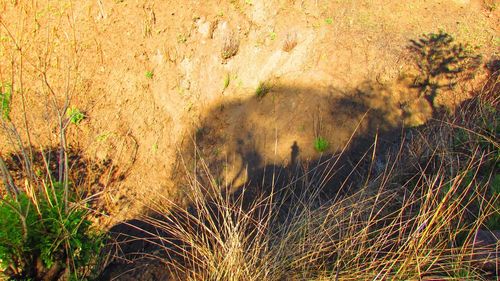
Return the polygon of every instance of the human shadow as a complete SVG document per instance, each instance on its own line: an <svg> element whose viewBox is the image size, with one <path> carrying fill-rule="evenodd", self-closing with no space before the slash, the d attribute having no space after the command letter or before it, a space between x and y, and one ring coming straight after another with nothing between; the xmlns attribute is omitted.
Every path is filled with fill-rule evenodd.
<svg viewBox="0 0 500 281"><path fill-rule="evenodd" d="M353 192L366 178L382 172L385 153L397 146L402 132L402 111L390 88L376 83L366 82L353 89L345 91L333 88L316 88L276 83L264 97L250 96L244 99L215 105L185 137L179 157L183 160L184 166L175 171L173 179L186 198L192 198L190 187L194 180L202 186L214 186L222 193L221 197L240 203L243 209L251 207L256 200L273 194L281 204L276 216L279 223L286 223L289 211L300 200L309 195L316 205L329 204L339 195ZM184 211L170 211L166 220L166 214L149 210L144 217L118 224L109 231L113 241L111 248L115 256L98 280L155 280L181 274L169 272L169 264L184 263L182 251L189 251L183 243L168 231L170 222L183 223L194 233L198 233L202 220L195 204L188 204ZM206 206L215 223L222 217L218 205L207 196ZM328 149L322 152L316 151L313 142L320 136L328 141ZM266 210L255 212L258 216Z"/></svg>

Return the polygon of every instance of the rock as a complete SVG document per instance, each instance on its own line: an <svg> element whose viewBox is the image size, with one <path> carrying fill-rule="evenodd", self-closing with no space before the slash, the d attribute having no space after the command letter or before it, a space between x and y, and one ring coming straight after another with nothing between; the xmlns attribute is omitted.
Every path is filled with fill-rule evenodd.
<svg viewBox="0 0 500 281"><path fill-rule="evenodd" d="M197 28L198 26L198 31L201 35L203 39L206 39L211 38L212 34L212 26L211 22L207 21L203 18L201 18L196 22Z"/></svg>
<svg viewBox="0 0 500 281"><path fill-rule="evenodd" d="M500 266L499 262L500 258L499 251L500 246L499 242L500 234L500 230L488 231L490 230L481 230L481 229L477 231L471 246L472 250L472 254L471 261L477 266L488 272L495 272L495 270L498 275Z"/></svg>

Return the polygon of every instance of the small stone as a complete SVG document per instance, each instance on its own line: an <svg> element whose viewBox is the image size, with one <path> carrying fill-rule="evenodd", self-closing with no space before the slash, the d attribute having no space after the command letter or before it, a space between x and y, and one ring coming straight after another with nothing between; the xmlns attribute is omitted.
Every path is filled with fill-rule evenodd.
<svg viewBox="0 0 500 281"><path fill-rule="evenodd" d="M499 241L500 237L500 230L488 231L490 230L481 230L481 229L477 231L471 246L473 252L472 254L471 261L479 267L486 271L493 272L497 271L496 274L498 274L498 270L500 267Z"/></svg>

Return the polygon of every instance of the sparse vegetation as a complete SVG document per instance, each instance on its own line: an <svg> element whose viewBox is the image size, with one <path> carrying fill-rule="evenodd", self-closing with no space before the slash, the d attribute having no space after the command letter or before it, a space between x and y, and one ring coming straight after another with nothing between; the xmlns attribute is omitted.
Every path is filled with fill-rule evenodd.
<svg viewBox="0 0 500 281"><path fill-rule="evenodd" d="M178 34L177 37L177 41L179 44L183 44L187 42L187 36L184 34Z"/></svg>
<svg viewBox="0 0 500 281"><path fill-rule="evenodd" d="M499 147L496 137L499 132L498 98L491 94L497 84L493 77L493 86L483 88L483 92L465 103L452 114L444 116L418 128L410 129L401 138L401 143L378 157L376 141L343 181L329 181L343 163L330 159L334 164L325 168L319 164L310 170L288 174L280 169L267 179L291 176L283 185L273 182L264 182L257 197L249 184L243 193L227 194L221 188L222 181L208 169L208 164L201 164L203 168L194 173L188 172L189 182L188 193L193 203L187 209L172 202L167 210L154 203L152 209L153 216L146 216L143 220L170 236L154 236L155 244L166 253L161 262L171 263L174 271L187 280L358 280L362 275L363 279L400 280L418 280L432 276L438 279L455 279L487 280L495 275L495 244L478 245L477 235L498 229L499 209L498 179ZM317 137L314 146L319 151L325 151L328 146L326 139ZM169 256L181 257L172 261Z"/></svg>
<svg viewBox="0 0 500 281"><path fill-rule="evenodd" d="M153 79L154 75L153 71L146 71L145 76L145 77L149 79Z"/></svg>
<svg viewBox="0 0 500 281"><path fill-rule="evenodd" d="M102 245L101 235L91 229L91 223L86 218L88 214L84 207L74 200L72 195L67 202L64 197L64 185L57 182L49 184L44 184L41 190L34 190L32 186L27 185L26 190L18 190L3 197L0 203L0 259L2 267L2 272L12 280L58 280L63 275L72 280L77 280L88 273L88 267L95 259Z"/></svg>
<svg viewBox="0 0 500 281"><path fill-rule="evenodd" d="M271 33L270 31L269 38L273 41L277 38L277 34L273 31Z"/></svg>
<svg viewBox="0 0 500 281"><path fill-rule="evenodd" d="M466 278L474 280L485 280L485 272L484 263L495 258L479 254L475 238L485 222L498 215L498 193L490 192L498 166L498 143L488 135L482 138L473 131L467 131L469 136L477 141L467 141L467 146L453 148L451 132L458 128L469 128L469 120L461 118L463 113L479 113L477 105L457 111L453 121L442 120L419 129L415 139L407 139L385 159L386 166L374 178L370 177L370 169L358 166L354 174L366 177L355 181L360 185L352 192L335 194L345 189L344 183L337 183L335 188L314 183L326 183L330 174L324 174L328 178L314 179L308 175L321 174L319 166L292 179L284 186L271 189L268 193L247 202L243 195L234 197L224 195L217 184L201 185L193 174L189 192L193 199L192 213L177 205L167 211L154 204L153 211L156 216L144 218L147 222L173 236L167 239L156 237L160 241L157 245L171 255L182 256L172 266L188 280L281 280L285 279L328 280L358 280L362 275L363 279L404 280L416 280L435 275L440 280ZM325 193L335 190L332 200L321 199ZM491 150L478 150L484 140L491 146ZM498 115L489 115L492 121L498 122ZM494 245L480 251L495 251ZM172 262L167 257L164 262Z"/></svg>
<svg viewBox="0 0 500 281"><path fill-rule="evenodd" d="M0 83L0 90L1 88L0 97L0 102L1 108L0 106L1 115L3 120L8 121L10 120L11 103L12 93L12 86L8 83Z"/></svg>
<svg viewBox="0 0 500 281"><path fill-rule="evenodd" d="M80 124L85 118L85 116L78 108L74 107L70 107L67 111L67 117L69 118L70 122L76 125Z"/></svg>
<svg viewBox="0 0 500 281"><path fill-rule="evenodd" d="M221 52L221 55L222 59L226 60L236 55L239 49L239 45L240 43L238 38L237 35L232 32L228 33L230 34L227 34L224 40Z"/></svg>
<svg viewBox="0 0 500 281"><path fill-rule="evenodd" d="M272 88L271 84L268 82L260 82L255 91L255 96L260 99L264 98L271 90Z"/></svg>
<svg viewBox="0 0 500 281"><path fill-rule="evenodd" d="M329 147L329 142L324 138L320 136L316 138L315 137L314 143L314 147L316 151L321 153L326 151Z"/></svg>
<svg viewBox="0 0 500 281"><path fill-rule="evenodd" d="M288 33L285 40L283 44L283 51L287 52L291 52L297 45L297 38L296 34L292 33Z"/></svg>
<svg viewBox="0 0 500 281"><path fill-rule="evenodd" d="M226 75L224 79L223 91L227 89L228 88L231 81L231 78L229 73L227 74Z"/></svg>
<svg viewBox="0 0 500 281"><path fill-rule="evenodd" d="M498 6L498 2L495 0L484 0L483 3L485 7L488 11L493 12L497 10Z"/></svg>

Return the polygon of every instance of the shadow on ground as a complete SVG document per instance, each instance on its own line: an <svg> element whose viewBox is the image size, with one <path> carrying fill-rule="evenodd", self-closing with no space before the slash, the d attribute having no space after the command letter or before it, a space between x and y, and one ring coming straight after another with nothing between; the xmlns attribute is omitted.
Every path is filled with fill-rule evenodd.
<svg viewBox="0 0 500 281"><path fill-rule="evenodd" d="M287 198L279 212L286 214L289 206L294 204L294 194L304 194L304 189L314 187L321 191L318 200L327 202L340 193L348 193L368 177L381 173L387 159L385 155L389 150L397 148L403 131L404 117L422 113L402 110L399 97L408 93L396 88L369 82L347 91L331 88L317 89L278 82L274 83L270 91L263 97L249 96L248 98L215 105L185 138L174 179L183 194L182 198L191 198L185 171L190 171L202 185L216 185L224 193L243 200L243 205L248 206L257 198L261 198L272 191L280 197L280 189L293 187L293 191L287 190ZM167 280L170 276L168 263L183 262L175 253L183 247L162 228L153 226L144 219L136 219L116 225L110 231L115 242L113 247L116 257L107 267L98 280ZM328 149L322 152L315 150L314 143L318 136L328 140ZM187 224L191 223L184 215L173 213L174 220ZM182 203L190 210L190 202L186 200ZM191 214L196 216L196 210L191 210ZM196 225L191 228L196 232Z"/></svg>

